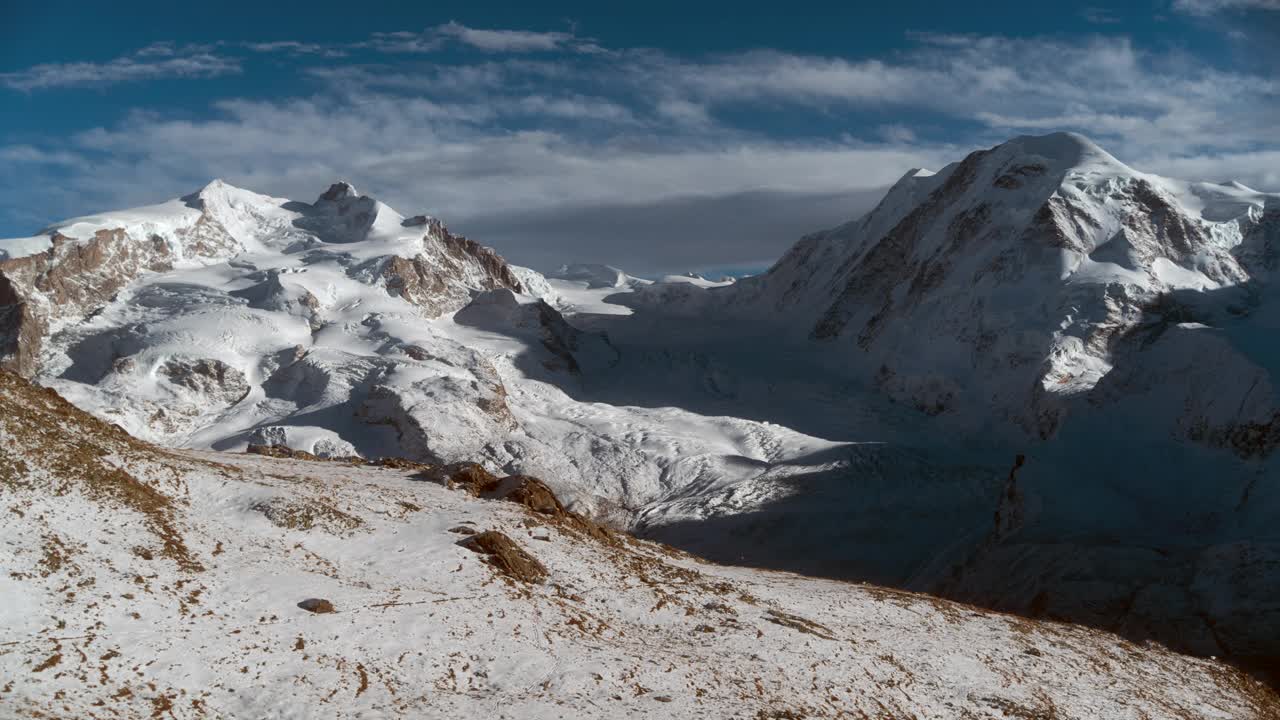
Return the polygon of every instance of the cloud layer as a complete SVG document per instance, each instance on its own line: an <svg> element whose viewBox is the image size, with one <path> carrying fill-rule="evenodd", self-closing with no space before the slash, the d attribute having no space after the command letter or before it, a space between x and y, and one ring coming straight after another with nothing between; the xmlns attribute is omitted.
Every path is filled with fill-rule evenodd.
<svg viewBox="0 0 1280 720"><path fill-rule="evenodd" d="M1175 10L1193 15L1203 16L1226 11L1253 10L1280 11L1280 0L1174 0L1172 6Z"/></svg>
<svg viewBox="0 0 1280 720"><path fill-rule="evenodd" d="M0 197L0 214L37 225L67 215L182 195L214 177L272 194L309 199L339 176L406 212L431 212L524 262L544 267L575 260L615 262L649 273L758 263L777 255L800 234L856 216L909 167L940 165L1015 134L1069 129L1085 132L1136 168L1198 178L1238 178L1246 184L1280 190L1274 118L1280 114L1280 86L1274 78L1218 68L1182 53L1144 51L1122 36L1089 36L1076 39L920 34L893 57L854 59L760 50L690 58L644 48L606 48L570 32L482 30L449 23L425 30L384 33L342 46L290 40L209 49L160 43L110 63L49 65L0 76L0 83L22 91L159 77L255 71L251 59L271 54L292 62L298 93L276 99L212 98L201 118L139 108L118 121L59 138L0 145L0 182L39 190Z"/></svg>

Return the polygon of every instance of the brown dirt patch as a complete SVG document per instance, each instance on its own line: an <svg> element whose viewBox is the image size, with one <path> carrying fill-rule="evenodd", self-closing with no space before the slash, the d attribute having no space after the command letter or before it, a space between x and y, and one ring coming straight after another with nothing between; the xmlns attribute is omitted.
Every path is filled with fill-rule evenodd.
<svg viewBox="0 0 1280 720"><path fill-rule="evenodd" d="M382 457L373 464L391 469L406 470L413 470L423 472L434 470L436 466L411 460L401 457Z"/></svg>
<svg viewBox="0 0 1280 720"><path fill-rule="evenodd" d="M51 668L59 664L62 659L62 655L60 652L56 652L34 668L32 672L37 673L42 672Z"/></svg>
<svg viewBox="0 0 1280 720"><path fill-rule="evenodd" d="M467 538L459 542L461 546L486 556L486 561L507 576L528 583L541 583L547 576L547 570L539 561L501 532L489 530Z"/></svg>

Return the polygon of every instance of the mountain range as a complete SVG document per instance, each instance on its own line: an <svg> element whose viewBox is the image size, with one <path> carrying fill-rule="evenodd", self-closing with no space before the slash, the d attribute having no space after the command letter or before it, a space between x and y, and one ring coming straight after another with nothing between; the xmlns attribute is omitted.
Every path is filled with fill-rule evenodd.
<svg viewBox="0 0 1280 720"><path fill-rule="evenodd" d="M339 181L310 203L264 196L220 182L160 205L75 218L0 245L0 345L12 404L44 403L18 376L50 389L89 414L48 432L76 437L110 431L113 445L84 451L111 459L126 442L198 475L223 462L237 478L297 472L326 487L338 466L348 479L324 497L346 517L368 510L401 479L365 462L392 456L439 469L464 461L500 476L540 477L570 516L653 539L716 561L889 586L1031 618L1085 624L1152 646L1229 659L1265 674L1280 657L1280 536L1271 520L1280 509L1280 398L1276 394L1280 197L1230 182L1186 182L1133 170L1080 134L1059 133L1011 140L935 171L912 169L863 218L801 239L766 273L731 282L684 276L643 279L604 265L570 265L545 274L514 265L427 215L406 216ZM185 502L231 527L268 527L222 515L249 502L196 493L194 480L176 480ZM64 537L76 519L48 512L13 538ZM361 534L360 553L407 541L389 529ZM795 580L780 609L800 594L854 586ZM946 717L936 706L908 703L900 711ZM783 576L734 570L764 584ZM286 460L228 454L252 448ZM34 456L18 478L51 461ZM16 427L0 438L22 448Z"/></svg>

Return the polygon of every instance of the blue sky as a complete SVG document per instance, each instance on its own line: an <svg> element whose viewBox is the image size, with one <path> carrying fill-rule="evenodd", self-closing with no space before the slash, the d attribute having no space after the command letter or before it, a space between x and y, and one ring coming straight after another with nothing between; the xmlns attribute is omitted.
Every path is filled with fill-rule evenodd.
<svg viewBox="0 0 1280 720"><path fill-rule="evenodd" d="M163 200L197 189L214 177L264 193L309 200L340 177L406 213L429 212L519 262L546 269L564 261L601 261L646 273L767 264L802 233L853 218L911 166L935 167L1018 134L1070 129L1085 133L1139 169L1195 179L1236 179L1264 190L1280 190L1280 0L1141 0L1125 3L926 3L904 0L867 10L854 3L509 3L221 3L196 5L8 0L0 41L0 237L30 234L61 217Z"/></svg>

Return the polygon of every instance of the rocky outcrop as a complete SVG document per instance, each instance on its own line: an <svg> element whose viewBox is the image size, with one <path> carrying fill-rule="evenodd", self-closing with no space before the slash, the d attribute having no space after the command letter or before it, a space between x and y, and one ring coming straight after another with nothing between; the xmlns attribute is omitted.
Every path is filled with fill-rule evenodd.
<svg viewBox="0 0 1280 720"><path fill-rule="evenodd" d="M485 560L499 572L512 579L527 583L541 583L548 575L547 569L539 561L501 532L490 530L473 535L457 543L484 556Z"/></svg>
<svg viewBox="0 0 1280 720"><path fill-rule="evenodd" d="M325 192L298 218L293 221L294 226L305 230L327 243L345 243L358 242L366 239L378 215L378 204L373 198L360 195L349 183L339 182L334 184Z"/></svg>
<svg viewBox="0 0 1280 720"><path fill-rule="evenodd" d="M36 371L41 345L51 326L83 317L105 304L111 297L144 271L170 270L174 258L170 246L158 236L139 242L132 238L122 229L96 231L92 239L83 242L54 233L50 250L28 256L0 261L0 310L3 314L0 327L0 349L3 365L29 378Z"/></svg>
<svg viewBox="0 0 1280 720"><path fill-rule="evenodd" d="M185 199L188 211L163 233L153 232L146 226L95 229L90 237L75 238L53 231L49 249L31 255L0 260L0 364L29 378L37 371L42 344L50 331L96 312L143 273L169 271L177 261L229 257L240 251L240 244L217 218L218 208L204 197L217 183Z"/></svg>
<svg viewBox="0 0 1280 720"><path fill-rule="evenodd" d="M494 251L466 238L454 235L436 218L428 218L422 223L428 230L423 239L424 252L410 258L395 256L385 259L380 273L388 292L422 308L428 316L435 317L458 310L470 302L473 291L506 288L518 293L523 291L523 286L508 264Z"/></svg>
<svg viewBox="0 0 1280 720"><path fill-rule="evenodd" d="M164 376L174 385L185 389L215 403L224 404L233 404L240 401L249 393L250 387L243 372L219 360L206 358L196 359L179 359L175 358L165 362L157 369L158 373Z"/></svg>
<svg viewBox="0 0 1280 720"><path fill-rule="evenodd" d="M297 428L275 425L256 428L248 434L246 452L282 457L299 457L322 460L337 459L348 460L359 459L359 454L351 443L343 439L331 430L313 427Z"/></svg>

